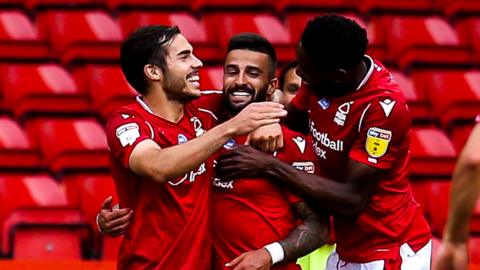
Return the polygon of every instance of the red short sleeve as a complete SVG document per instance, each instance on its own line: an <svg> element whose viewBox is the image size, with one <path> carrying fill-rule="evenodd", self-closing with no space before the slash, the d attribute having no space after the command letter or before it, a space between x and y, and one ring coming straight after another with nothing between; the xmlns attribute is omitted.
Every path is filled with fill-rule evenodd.
<svg viewBox="0 0 480 270"><path fill-rule="evenodd" d="M109 150L115 158L119 160L122 165L128 168L130 155L136 145L142 141L153 137L153 131L150 124L142 117L132 112L126 111L122 112L117 112L111 115L107 123L107 138Z"/></svg>
<svg viewBox="0 0 480 270"><path fill-rule="evenodd" d="M398 162L407 157L409 149L410 139L410 114L406 105L403 101L399 101L388 99L373 100L370 104L359 126L359 133L357 138L353 145L349 154L350 158L368 165L382 169L388 169L392 167L394 162Z"/></svg>
<svg viewBox="0 0 480 270"><path fill-rule="evenodd" d="M311 94L309 90L303 83L299 91L296 96L295 96L291 102L292 105L297 109L301 111L306 112L308 109L308 103L310 98L310 94Z"/></svg>

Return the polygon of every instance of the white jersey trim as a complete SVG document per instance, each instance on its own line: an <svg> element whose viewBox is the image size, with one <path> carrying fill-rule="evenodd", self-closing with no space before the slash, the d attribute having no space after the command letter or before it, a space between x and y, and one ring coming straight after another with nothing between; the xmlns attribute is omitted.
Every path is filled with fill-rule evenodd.
<svg viewBox="0 0 480 270"><path fill-rule="evenodd" d="M141 97L142 96L138 96L137 95L136 100L140 105L142 108L148 112L153 115L154 114L153 112L143 100Z"/></svg>
<svg viewBox="0 0 480 270"><path fill-rule="evenodd" d="M211 111L206 109L200 108L198 108L198 110L209 114L216 120L218 121L218 119L216 115Z"/></svg>
<svg viewBox="0 0 480 270"><path fill-rule="evenodd" d="M357 91L363 87L370 78L374 70L374 68L375 64L373 60L370 56L366 55L363 56L368 59L370 63L370 65L369 69L367 73L363 79L357 87L356 90Z"/></svg>
<svg viewBox="0 0 480 270"><path fill-rule="evenodd" d="M359 133L361 131L362 123L363 123L363 119L366 113L371 105L371 103L369 103L364 110L359 121L358 130Z"/></svg>
<svg viewBox="0 0 480 270"><path fill-rule="evenodd" d="M149 127L151 134L151 138L153 141L154 137L154 132L153 128L149 122L147 121L144 122L149 126Z"/></svg>

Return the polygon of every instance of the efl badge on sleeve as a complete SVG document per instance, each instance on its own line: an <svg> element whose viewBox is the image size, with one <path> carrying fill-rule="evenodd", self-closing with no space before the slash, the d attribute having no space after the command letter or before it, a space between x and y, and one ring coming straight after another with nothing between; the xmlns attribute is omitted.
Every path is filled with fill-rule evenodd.
<svg viewBox="0 0 480 270"><path fill-rule="evenodd" d="M139 126L135 123L129 123L121 126L116 129L116 135L120 142L123 148L124 147L128 145L133 145L133 144L136 140L136 139L140 137Z"/></svg>
<svg viewBox="0 0 480 270"><path fill-rule="evenodd" d="M367 134L366 145L365 143L366 150L370 157L375 158L379 158L383 156L386 152L390 141L392 136L392 132L388 130L382 129L376 127L368 128Z"/></svg>

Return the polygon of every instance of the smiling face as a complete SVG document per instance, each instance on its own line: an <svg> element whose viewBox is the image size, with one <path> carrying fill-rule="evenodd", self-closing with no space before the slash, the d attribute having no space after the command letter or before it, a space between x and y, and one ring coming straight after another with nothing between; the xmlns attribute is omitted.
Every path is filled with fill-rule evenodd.
<svg viewBox="0 0 480 270"><path fill-rule="evenodd" d="M200 97L199 68L202 67L202 63L193 53L193 49L191 45L183 35L177 34L167 47L168 51L168 55L166 57L166 68L161 85L170 100L177 100L183 102L187 102L193 99Z"/></svg>
<svg viewBox="0 0 480 270"><path fill-rule="evenodd" d="M241 49L236 49L229 51L225 61L223 83L223 91L225 96L225 100L228 108L231 112L236 113L240 111L250 103L260 101L264 101L271 96L276 86L276 79L270 77L270 60L268 55L264 53Z"/></svg>

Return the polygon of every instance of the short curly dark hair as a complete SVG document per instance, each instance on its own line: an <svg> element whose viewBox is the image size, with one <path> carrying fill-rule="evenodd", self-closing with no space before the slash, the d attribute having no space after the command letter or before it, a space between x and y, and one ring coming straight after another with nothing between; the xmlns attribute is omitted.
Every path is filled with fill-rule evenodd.
<svg viewBox="0 0 480 270"><path fill-rule="evenodd" d="M305 52L312 58L315 63L317 68L322 69L347 68L353 67L361 61L367 49L368 42L366 30L352 20L338 15L325 15L315 17L308 22L301 38L301 44Z"/></svg>

